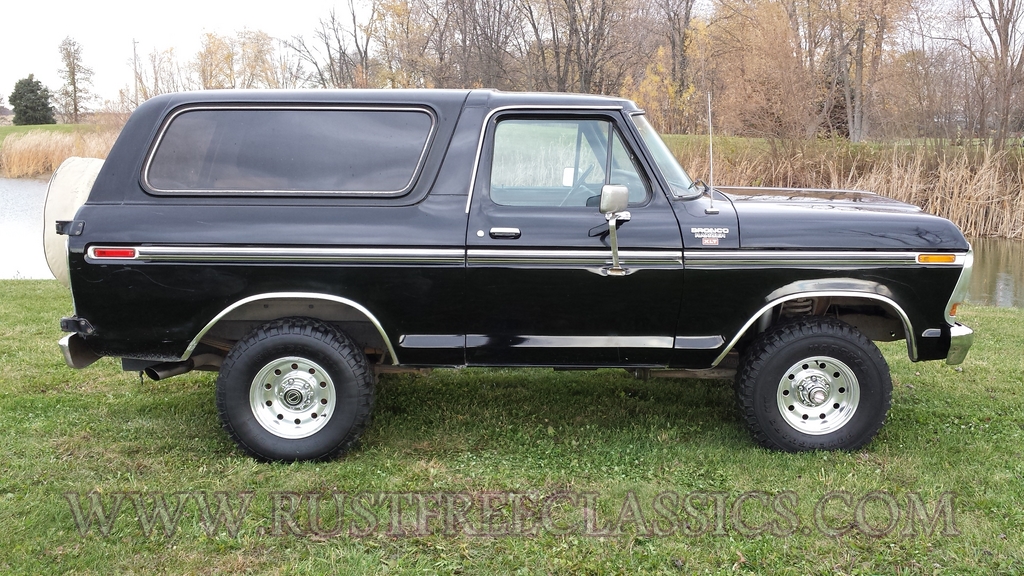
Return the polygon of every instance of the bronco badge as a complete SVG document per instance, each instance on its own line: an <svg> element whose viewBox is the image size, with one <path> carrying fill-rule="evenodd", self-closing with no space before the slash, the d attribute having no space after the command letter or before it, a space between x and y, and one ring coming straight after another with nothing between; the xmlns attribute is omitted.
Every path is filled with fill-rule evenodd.
<svg viewBox="0 0 1024 576"><path fill-rule="evenodd" d="M701 239L703 245L709 245L716 246L719 244L719 240L727 237L729 230L727 227L710 228L706 227L693 227L689 230L695 237Z"/></svg>

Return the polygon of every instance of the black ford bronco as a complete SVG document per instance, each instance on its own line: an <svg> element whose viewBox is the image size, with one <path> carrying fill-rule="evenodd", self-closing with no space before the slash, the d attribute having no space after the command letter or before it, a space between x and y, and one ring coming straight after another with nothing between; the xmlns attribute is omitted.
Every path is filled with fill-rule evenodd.
<svg viewBox="0 0 1024 576"><path fill-rule="evenodd" d="M242 448L255 457L276 460L323 459L349 451L371 419L376 374L433 367L534 366L581 369L619 367L638 375L734 378L739 408L757 443L781 450L856 449L868 443L886 420L892 387L887 364L872 341L905 340L910 360L964 361L973 332L955 321L972 270L972 249L956 225L906 204L858 191L713 187L692 181L632 101L587 95L503 93L489 90L351 91L215 91L172 94L150 99L135 111L105 161L69 160L52 178L47 201L46 247L51 269L72 290L75 314L61 320L66 364L79 369L104 356L121 358L123 368L161 379L196 369L219 370L216 399L223 426Z"/></svg>

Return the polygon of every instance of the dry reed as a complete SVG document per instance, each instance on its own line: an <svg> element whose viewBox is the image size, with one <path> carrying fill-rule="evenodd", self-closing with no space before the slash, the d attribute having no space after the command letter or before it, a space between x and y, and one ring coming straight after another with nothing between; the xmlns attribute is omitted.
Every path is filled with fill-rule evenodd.
<svg viewBox="0 0 1024 576"><path fill-rule="evenodd" d="M1019 148L997 151L983 148L906 146L852 145L840 142L751 143L738 145L726 141L722 147L716 142L715 182L719 185L795 187L867 190L921 207L925 211L953 220L969 238L986 236L1024 239L1024 154ZM700 177L707 173L707 146L693 139L669 139L673 151L692 175Z"/></svg>
<svg viewBox="0 0 1024 576"><path fill-rule="evenodd" d="M9 178L32 177L51 174L67 157L75 156L105 158L117 137L117 131L84 132L56 132L39 130L25 133L8 135L0 145L0 174Z"/></svg>

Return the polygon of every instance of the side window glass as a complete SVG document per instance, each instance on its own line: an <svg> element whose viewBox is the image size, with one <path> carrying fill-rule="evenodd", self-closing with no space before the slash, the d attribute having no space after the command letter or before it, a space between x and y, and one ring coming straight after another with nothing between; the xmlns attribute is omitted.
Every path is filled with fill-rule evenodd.
<svg viewBox="0 0 1024 576"><path fill-rule="evenodd" d="M629 192L629 200L631 204L638 204L644 202L648 196L644 180L640 175L633 157L627 149L618 134L614 132L612 140L612 163L609 184L627 185Z"/></svg>
<svg viewBox="0 0 1024 576"><path fill-rule="evenodd" d="M289 194L302 193L352 195L374 194L395 196L407 193L411 189L422 166L434 127L433 115L421 109L295 108L222 107L189 109L175 115L164 130L143 174L144 181L151 192L158 194L208 194L212 195Z"/></svg>
<svg viewBox="0 0 1024 576"><path fill-rule="evenodd" d="M632 157L611 122L598 120L533 119L511 119L500 121L495 129L489 196L494 203L508 206L597 207L603 184L621 184L629 187L631 203L642 203L648 197L648 191Z"/></svg>

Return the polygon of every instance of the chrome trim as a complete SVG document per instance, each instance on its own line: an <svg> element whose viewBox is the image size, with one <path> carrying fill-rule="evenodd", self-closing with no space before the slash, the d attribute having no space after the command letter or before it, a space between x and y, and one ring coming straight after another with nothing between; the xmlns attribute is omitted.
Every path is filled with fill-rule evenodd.
<svg viewBox="0 0 1024 576"><path fill-rule="evenodd" d="M853 193L866 194L878 196L878 193L864 190L850 189L809 188L791 187L769 187L747 186L733 186L721 186L721 188L745 190L768 191L788 191L838 193Z"/></svg>
<svg viewBox="0 0 1024 576"><path fill-rule="evenodd" d="M623 111L623 106L561 106L553 107L549 105L509 105L492 109L483 119L469 188L465 212L469 214L472 199L479 168L485 136L491 120L496 113L512 110L539 110L550 111L553 115L557 115L558 111L564 110L568 111L591 110L614 111Z"/></svg>
<svg viewBox="0 0 1024 576"><path fill-rule="evenodd" d="M88 348L81 336L77 334L68 334L61 338L58 343L60 349L68 367L75 369L82 369L92 364L101 357Z"/></svg>
<svg viewBox="0 0 1024 576"><path fill-rule="evenodd" d="M411 191L421 172L438 127L437 115L432 108L406 105L388 106L364 106L292 104L282 103L276 105L259 104L249 105L185 105L174 111L164 119L157 137L147 154L140 177L140 181L147 192L158 195L188 196L193 195L231 196L246 195L275 195L284 196L307 195L334 196L401 196ZM150 184L148 176L153 159L163 139L173 120L184 113L202 110L257 110L376 111L404 111L424 113L431 118L431 126L415 168L407 185L398 191L324 191L274 190L165 190L156 188Z"/></svg>
<svg viewBox="0 0 1024 576"><path fill-rule="evenodd" d="M399 337L399 346L405 348L465 348L466 336L461 334L453 335L427 334L417 334L415 335L403 335Z"/></svg>
<svg viewBox="0 0 1024 576"><path fill-rule="evenodd" d="M941 330L936 328L931 328L923 331L921 336L925 338L937 338L941 336Z"/></svg>
<svg viewBox="0 0 1024 576"><path fill-rule="evenodd" d="M947 355L946 364L953 365L961 364L965 359L973 343L974 337L973 331L969 328L960 324L956 324L950 328L950 347Z"/></svg>
<svg viewBox="0 0 1024 576"><path fill-rule="evenodd" d="M720 335L713 335L709 336L676 336L674 343L674 349L691 349L708 350L717 349L725 343L724 338Z"/></svg>
<svg viewBox="0 0 1024 576"><path fill-rule="evenodd" d="M735 346L743 335L758 318L763 314L778 305L791 300L805 298L834 297L849 297L869 299L882 302L892 307L900 317L904 327L908 346L908 353L911 360L917 360L917 349L916 338L909 318L905 311L892 299L879 294L850 291L825 291L808 291L791 294L771 300L757 311L740 329L712 364L711 368L716 367Z"/></svg>
<svg viewBox="0 0 1024 576"><path fill-rule="evenodd" d="M227 315L234 310L249 303L269 299L313 299L330 301L349 306L361 313L371 322L378 331L384 342L392 359L392 363L397 366L399 362L389 337L379 321L367 308L352 300L345 298L326 294L297 292L281 292L277 293L267 293L250 296L238 301L224 309L211 320L206 325L192 340L179 361L187 360L198 345L205 334Z"/></svg>
<svg viewBox="0 0 1024 576"><path fill-rule="evenodd" d="M489 236L493 239L517 239L521 237L521 231L519 228L509 227L492 227L489 231Z"/></svg>
<svg viewBox="0 0 1024 576"><path fill-rule="evenodd" d="M556 250L504 249L471 249L467 251L468 264L532 264L555 265L592 265L603 266L612 264L611 252L606 250ZM653 265L682 266L682 252L669 250L622 250L619 254L623 264L638 265Z"/></svg>
<svg viewBox="0 0 1024 576"><path fill-rule="evenodd" d="M767 250L726 250L709 249L705 250L688 250L683 253L687 269L735 269L740 268L799 267L836 269L893 266L946 266L963 264L969 254L956 254L956 262L948 264L919 264L916 259L921 252L875 251L837 251Z"/></svg>
<svg viewBox="0 0 1024 576"><path fill-rule="evenodd" d="M465 249L349 248L322 248L238 247L148 246L122 246L114 247L94 246L89 248L88 255L93 260L104 261L133 260L128 258L96 258L94 250L106 248L133 248L137 251L134 260L156 262L286 262L397 264L443 264L462 265L465 261Z"/></svg>
<svg viewBox="0 0 1024 576"><path fill-rule="evenodd" d="M957 322L951 314L951 310L954 304L962 302L966 296L968 292L973 271L973 247L969 247L968 252L964 255L963 268L945 309L945 318L947 323L951 326L956 326Z"/></svg>
<svg viewBox="0 0 1024 576"><path fill-rule="evenodd" d="M466 335L466 348L477 348L486 346L516 348L543 348L547 347L566 348L673 348L674 341L673 337L667 336L558 336L524 335Z"/></svg>

